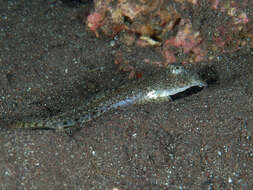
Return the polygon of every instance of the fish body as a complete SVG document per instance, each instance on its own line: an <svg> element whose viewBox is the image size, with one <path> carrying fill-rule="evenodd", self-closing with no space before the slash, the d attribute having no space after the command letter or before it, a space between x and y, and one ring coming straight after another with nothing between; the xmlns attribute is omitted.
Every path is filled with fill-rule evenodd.
<svg viewBox="0 0 253 190"><path fill-rule="evenodd" d="M200 78L198 74L192 71L186 69L182 66L178 65L170 65L163 71L159 72L145 79L134 82L130 84L125 85L117 89L106 92L99 93L92 99L83 106L77 108L72 110L52 117L34 121L27 121L14 124L14 128L25 128L36 129L40 128L61 130L62 129L78 126L82 126L82 124L98 117L102 115L102 114L111 110L130 105L146 104L148 103L166 101L171 100L171 96L184 91L194 86L204 87L208 85Z"/></svg>

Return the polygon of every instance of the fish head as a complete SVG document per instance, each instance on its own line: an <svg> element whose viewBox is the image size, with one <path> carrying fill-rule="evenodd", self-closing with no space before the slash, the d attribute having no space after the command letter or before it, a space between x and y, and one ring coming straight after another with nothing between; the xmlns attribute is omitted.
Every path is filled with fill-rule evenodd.
<svg viewBox="0 0 253 190"><path fill-rule="evenodd" d="M185 91L190 88L195 86L200 87L205 87L207 86L206 82L202 80L198 73L191 70L185 68L181 65L169 65L165 71L164 72L162 71L158 73L159 74L154 76L153 80L149 80L149 83L147 83L147 87L145 93L144 100L147 101L164 101L170 99L172 99L172 96Z"/></svg>
<svg viewBox="0 0 253 190"><path fill-rule="evenodd" d="M202 79L198 73L192 70L188 69L181 65L175 64L169 64L167 68L168 79L170 82L170 84L174 84L176 88L177 87L182 87L180 88L187 87L189 88L195 86L202 87L206 87L207 85L207 83Z"/></svg>

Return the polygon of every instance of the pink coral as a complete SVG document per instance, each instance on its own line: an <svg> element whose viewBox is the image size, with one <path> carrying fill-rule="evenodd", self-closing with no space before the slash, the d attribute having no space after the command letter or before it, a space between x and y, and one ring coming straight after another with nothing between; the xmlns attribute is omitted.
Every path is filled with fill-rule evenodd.
<svg viewBox="0 0 253 190"><path fill-rule="evenodd" d="M87 26L89 27L91 31L95 32L96 36L98 37L97 29L103 25L103 17L101 16L102 15L96 12L95 12L91 14L87 17Z"/></svg>
<svg viewBox="0 0 253 190"><path fill-rule="evenodd" d="M203 9L201 1L195 0L94 0L94 13L90 14L87 19L87 27L98 36L98 30L108 36L113 37L118 34L125 34L119 38L121 42L129 46L136 45L140 47L155 46L160 49L166 64L178 61L187 62L196 62L208 60L208 52L217 53L232 52L237 50L247 43L247 37L252 31L252 20L246 11L247 6L253 6L253 1L245 0L241 3L234 1L208 0L210 7L204 7L205 12L201 12ZM213 26L209 26L212 21L205 23L207 18L211 18L210 11L214 11L222 17L217 17L218 22L213 22ZM194 11L188 15L193 17L188 19L185 17L189 14L182 14L183 10L187 12L188 8ZM209 32L205 31L205 27L201 26L202 23L209 27ZM173 6L173 2L179 6L177 7ZM201 18L195 17L197 15ZM228 19L222 19L226 17ZM183 56L178 57L183 54Z"/></svg>

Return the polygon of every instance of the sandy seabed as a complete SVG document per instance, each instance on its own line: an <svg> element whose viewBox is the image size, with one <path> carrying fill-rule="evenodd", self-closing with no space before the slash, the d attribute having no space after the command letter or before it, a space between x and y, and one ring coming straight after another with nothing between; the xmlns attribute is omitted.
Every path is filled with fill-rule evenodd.
<svg viewBox="0 0 253 190"><path fill-rule="evenodd" d="M121 45L113 46L110 38L98 39L81 24L78 15L83 11L88 11L93 5L89 3L71 7L59 1L51 1L35 0L31 1L0 1L0 111L1 115L0 146L0 189L160 189L253 189L253 138L253 50L245 48L235 53L220 55L211 64L198 67L204 69L206 73L212 75L212 82L209 87L195 94L170 102L140 106L134 106L107 113L101 117L86 124L79 130L70 135L44 130L29 131L25 130L6 130L7 123L28 118L48 117L52 115L72 109L82 104L83 100L98 91L117 86L123 81L127 81L127 74L119 72L114 64L113 52L118 48L125 49ZM145 63L136 64L145 58L149 57L160 58L149 47L131 52L130 60L135 60L137 71L149 70Z"/></svg>

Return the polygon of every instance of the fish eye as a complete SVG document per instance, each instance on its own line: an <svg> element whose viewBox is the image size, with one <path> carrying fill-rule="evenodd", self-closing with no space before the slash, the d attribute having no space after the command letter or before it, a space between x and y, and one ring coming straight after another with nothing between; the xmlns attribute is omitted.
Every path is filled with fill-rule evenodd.
<svg viewBox="0 0 253 190"><path fill-rule="evenodd" d="M181 66L176 66L172 69L172 73L175 74L179 74L183 72L184 70L185 69Z"/></svg>

